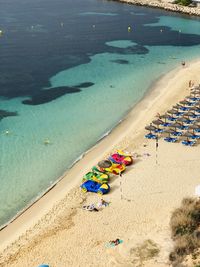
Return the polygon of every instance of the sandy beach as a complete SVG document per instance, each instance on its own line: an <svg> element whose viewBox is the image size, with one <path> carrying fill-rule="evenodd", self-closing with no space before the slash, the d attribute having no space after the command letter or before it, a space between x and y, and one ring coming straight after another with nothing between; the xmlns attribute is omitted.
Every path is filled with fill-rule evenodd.
<svg viewBox="0 0 200 267"><path fill-rule="evenodd" d="M159 139L159 146L156 153L155 141L144 139L145 132L144 127L154 119L157 113L162 114L189 94L188 83L190 79L196 84L200 84L200 61L186 63L186 67L180 67L168 73L155 83L145 96L112 132L81 159L63 178L56 186L13 222L0 232L0 266L18 267L27 266L35 267L45 262L51 267L103 266L149 266L169 266L168 257L173 245L170 235L169 222L172 211L179 206L182 199L187 196L194 196L195 186L199 184L200 158L200 146L186 147L179 143L172 144ZM85 194L80 191L80 185L83 174L90 170L90 168L118 148L125 149L135 155L135 163L126 170L122 177L116 176L111 178L111 192L103 198L111 204L97 212L90 212L82 209L83 205L99 202L100 197L95 194L89 193ZM154 257L145 256L139 252L145 246L156 248L159 253ZM107 241L122 238L123 243L113 248L106 248Z"/></svg>

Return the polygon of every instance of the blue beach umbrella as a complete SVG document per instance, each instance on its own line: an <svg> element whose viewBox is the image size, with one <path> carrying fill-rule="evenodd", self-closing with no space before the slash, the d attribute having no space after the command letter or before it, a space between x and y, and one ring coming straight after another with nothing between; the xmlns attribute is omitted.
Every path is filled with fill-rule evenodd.
<svg viewBox="0 0 200 267"><path fill-rule="evenodd" d="M51 267L49 265L43 264L41 265L37 266L39 267Z"/></svg>

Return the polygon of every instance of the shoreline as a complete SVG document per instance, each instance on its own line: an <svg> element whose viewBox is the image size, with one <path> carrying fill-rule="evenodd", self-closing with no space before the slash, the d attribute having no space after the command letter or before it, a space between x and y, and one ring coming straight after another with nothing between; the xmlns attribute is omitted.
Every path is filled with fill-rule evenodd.
<svg viewBox="0 0 200 267"><path fill-rule="evenodd" d="M20 217L28 210L53 189L59 183L64 179L65 179L68 174L73 167L80 161L89 153L93 151L94 148L104 141L104 139L111 135L116 128L120 127L121 123L122 125L125 120L127 120L131 112L146 98L148 98L149 95L154 88L157 82L158 82L167 74L163 74L155 80L150 86L139 101L131 108L128 110L124 117L123 117L117 122L115 126L114 126L99 138L93 146L86 151L84 152L76 159L74 161L61 176L44 191L28 204L12 218L6 223L1 226L0 227L0 233L11 224ZM172 72L178 69L177 68L176 66L174 69L169 72ZM1 249L1 244L0 247Z"/></svg>
<svg viewBox="0 0 200 267"><path fill-rule="evenodd" d="M123 118L119 120L117 124L114 126L108 131L100 137L94 145L86 151L81 154L68 168L57 180L53 183L42 193L38 196L20 211L12 218L6 223L1 226L0 227L0 232L10 225L10 224L16 220L21 216L28 210L36 203L47 194L59 183L67 176L69 171L80 161L89 153L93 151L93 149L97 146L106 138L110 135L111 135L114 130L122 124L127 119L129 115L135 108L141 102L147 97L154 88L156 83L163 78L166 74L163 74L155 80L150 86L144 94L142 98L128 111L127 112ZM176 70L178 68L176 68L175 68L169 72Z"/></svg>
<svg viewBox="0 0 200 267"><path fill-rule="evenodd" d="M177 4L173 4L168 1L160 0L162 1L156 0L151 0L153 1L147 0L141 0L143 1L137 0L113 0L111 1L115 1L123 3L131 4L139 6L143 6L155 8L164 9L164 10L179 13L186 14L192 16L200 16L200 8L198 7L194 7L182 6Z"/></svg>
<svg viewBox="0 0 200 267"><path fill-rule="evenodd" d="M197 68L200 69L200 61L195 60L189 63L189 66L184 68L180 67L176 68L169 72L153 83L149 90L145 93L143 97L114 129L105 137L86 153L83 156L71 169L64 173L57 184L56 184L29 208L6 227L0 231L0 238L1 242L0 247L0 251L5 250L6 254L13 249L12 244L27 232L28 229L34 229L35 226L40 224L40 220L47 214L55 207L60 205L58 204L69 195L71 190L79 187L82 175L86 172L96 163L116 148L116 145L122 149L130 147L135 150L142 146L144 139L143 137L145 132L144 127L155 116L157 112L161 113L169 108L169 102L176 102L186 95L188 86L188 79L193 79L196 83L200 82L200 78L194 77L193 70ZM180 80L181 76L183 81L179 81L179 89L172 91L173 78ZM183 75L189 72L190 77ZM42 225L40 231L47 226ZM55 217L60 213L58 212L53 215ZM73 177L77 177L74 180ZM85 201L84 197L82 200Z"/></svg>

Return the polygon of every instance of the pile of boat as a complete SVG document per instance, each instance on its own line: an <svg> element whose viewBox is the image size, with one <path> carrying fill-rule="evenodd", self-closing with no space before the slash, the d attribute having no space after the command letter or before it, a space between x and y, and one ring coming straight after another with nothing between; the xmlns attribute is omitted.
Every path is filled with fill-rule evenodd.
<svg viewBox="0 0 200 267"><path fill-rule="evenodd" d="M131 155L121 150L117 150L117 152L111 155L108 159L100 161L97 165L92 167L91 171L87 173L83 176L81 188L83 192L94 192L100 195L107 194L110 190L109 180L111 175L121 175L126 170L126 166L130 165L133 163L133 159Z"/></svg>

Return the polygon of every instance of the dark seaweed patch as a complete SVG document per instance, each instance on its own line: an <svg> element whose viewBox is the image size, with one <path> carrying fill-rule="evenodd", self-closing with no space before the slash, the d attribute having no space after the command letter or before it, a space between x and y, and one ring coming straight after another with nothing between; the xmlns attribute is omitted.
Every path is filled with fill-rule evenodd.
<svg viewBox="0 0 200 267"><path fill-rule="evenodd" d="M5 110L0 110L0 120L2 120L4 118L11 116L16 116L19 114L16 112L12 112Z"/></svg>
<svg viewBox="0 0 200 267"><path fill-rule="evenodd" d="M127 60L120 59L116 60L112 60L111 62L117 63L120 64L129 64L129 61Z"/></svg>
<svg viewBox="0 0 200 267"><path fill-rule="evenodd" d="M90 87L95 84L91 82L85 82L80 84L79 84L72 87L65 86L50 88L51 89L42 90L38 93L33 96L29 99L23 100L22 102L23 104L32 105L37 105L46 103L54 100L66 94L78 93L82 91L80 88L86 88Z"/></svg>
<svg viewBox="0 0 200 267"><path fill-rule="evenodd" d="M86 82L82 83L78 85L75 86L75 88L86 88L90 87L94 85L94 83L90 82Z"/></svg>
<svg viewBox="0 0 200 267"><path fill-rule="evenodd" d="M135 46L131 46L124 48L119 48L115 47L110 49L109 47L108 49L109 53L121 54L123 55L136 54L140 55L141 54L147 54L149 51L149 49L141 45L133 45Z"/></svg>
<svg viewBox="0 0 200 267"><path fill-rule="evenodd" d="M70 87L64 86L62 87L58 87L41 91L36 95L30 98L32 99L23 100L22 102L23 104L32 105L37 105L46 103L54 100L66 94L68 94L77 93L81 91L81 90L75 87Z"/></svg>

